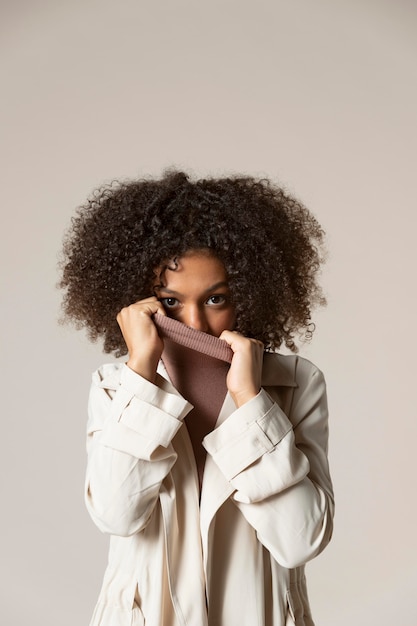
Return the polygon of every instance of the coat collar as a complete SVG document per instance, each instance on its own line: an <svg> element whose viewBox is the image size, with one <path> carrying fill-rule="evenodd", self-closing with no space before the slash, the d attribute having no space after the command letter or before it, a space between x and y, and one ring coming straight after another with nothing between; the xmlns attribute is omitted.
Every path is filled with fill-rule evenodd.
<svg viewBox="0 0 417 626"><path fill-rule="evenodd" d="M296 380L296 371L297 357L293 355L283 355L276 353L265 353L263 362L262 381L261 383L263 387L273 386L296 387L298 386Z"/></svg>
<svg viewBox="0 0 417 626"><path fill-rule="evenodd" d="M283 355L276 353L265 353L263 361L262 382L262 386L274 386L297 387L296 378L296 369L297 357L293 355ZM124 364L117 362L115 370L114 364L102 366L102 380L100 381L99 386L114 390L118 389L119 379L120 375L118 371ZM158 372L168 383L170 393L176 392L172 386L164 364L160 361L158 368Z"/></svg>

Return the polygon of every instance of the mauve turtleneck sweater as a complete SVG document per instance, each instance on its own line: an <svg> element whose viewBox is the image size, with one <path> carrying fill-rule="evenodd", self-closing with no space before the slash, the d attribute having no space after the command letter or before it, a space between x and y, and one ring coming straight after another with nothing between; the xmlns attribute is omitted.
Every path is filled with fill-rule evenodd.
<svg viewBox="0 0 417 626"><path fill-rule="evenodd" d="M226 395L227 391L226 379L233 353L226 342L206 333L190 328L174 319L158 314L152 317L164 342L164 349L162 355L162 360L173 384L183 397L193 405L192 411L186 416L185 421L190 437L196 461L200 485L202 480L206 453L202 445L202 441L207 434L213 430Z"/></svg>

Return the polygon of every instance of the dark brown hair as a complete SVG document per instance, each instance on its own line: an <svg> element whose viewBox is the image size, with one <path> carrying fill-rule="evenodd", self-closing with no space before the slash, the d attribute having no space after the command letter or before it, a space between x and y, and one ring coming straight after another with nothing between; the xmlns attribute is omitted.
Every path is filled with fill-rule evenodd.
<svg viewBox="0 0 417 626"><path fill-rule="evenodd" d="M114 352L117 357L127 353L127 349L115 317L123 307L153 294L155 269L192 249L208 249L223 262L227 272L232 300L236 310L236 329L245 335L261 340L267 348L274 349L283 344L295 351L294 334L311 335L314 326L311 321L312 306L325 303L317 278L323 255L323 230L309 211L295 199L268 180L242 176L193 180L183 172L168 171L159 179L147 179L112 183L96 190L73 219L64 241L63 254L60 264L62 274L59 286L65 290L63 303L64 319L86 328L91 340L104 339L104 352Z"/></svg>

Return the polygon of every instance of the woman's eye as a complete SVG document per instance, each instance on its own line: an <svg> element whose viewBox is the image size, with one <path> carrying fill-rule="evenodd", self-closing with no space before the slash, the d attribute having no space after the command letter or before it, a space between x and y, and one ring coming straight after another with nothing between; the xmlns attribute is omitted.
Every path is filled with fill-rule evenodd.
<svg viewBox="0 0 417 626"><path fill-rule="evenodd" d="M214 295L212 296L205 302L209 305L217 305L224 304L226 301L226 297L223 295Z"/></svg>
<svg viewBox="0 0 417 626"><path fill-rule="evenodd" d="M171 297L166 297L168 298L161 298L160 300L164 307L164 308L168 309L175 308L179 305L179 301L175 298Z"/></svg>

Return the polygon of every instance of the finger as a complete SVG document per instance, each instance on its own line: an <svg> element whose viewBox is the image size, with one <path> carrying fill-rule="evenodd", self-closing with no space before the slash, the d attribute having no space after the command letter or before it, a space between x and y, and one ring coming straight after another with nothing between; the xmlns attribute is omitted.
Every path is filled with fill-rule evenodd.
<svg viewBox="0 0 417 626"><path fill-rule="evenodd" d="M128 306L121 309L117 316L117 320L118 319L130 316L130 314L143 313L150 317L154 314L158 313L166 316L166 313L161 302L155 297L151 297L135 302Z"/></svg>
<svg viewBox="0 0 417 626"><path fill-rule="evenodd" d="M237 331L224 330L219 337L219 338L225 341L232 347L232 343L235 347L242 346L240 347L252 345L264 349L264 344L260 341L256 339L244 336Z"/></svg>
<svg viewBox="0 0 417 626"><path fill-rule="evenodd" d="M225 330L219 335L219 339L221 339L225 341L230 344L234 341L235 341L237 337L243 337L241 334L236 331Z"/></svg>

